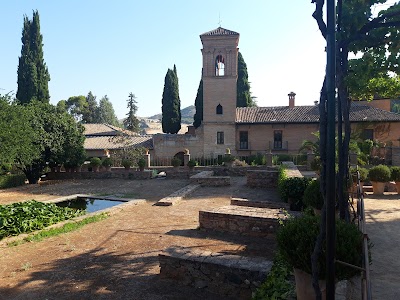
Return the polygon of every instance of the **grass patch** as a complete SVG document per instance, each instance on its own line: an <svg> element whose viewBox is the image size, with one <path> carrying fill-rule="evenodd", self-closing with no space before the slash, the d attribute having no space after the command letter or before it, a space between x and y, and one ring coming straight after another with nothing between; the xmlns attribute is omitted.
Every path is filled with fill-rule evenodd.
<svg viewBox="0 0 400 300"><path fill-rule="evenodd" d="M41 231L40 233L30 235L21 240L8 243L10 247L19 245L27 242L31 242L40 241L46 238L56 236L65 233L74 231L79 229L85 225L103 220L107 218L109 214L104 213L92 216L91 216L79 221L65 224L61 227L57 228L53 228Z"/></svg>

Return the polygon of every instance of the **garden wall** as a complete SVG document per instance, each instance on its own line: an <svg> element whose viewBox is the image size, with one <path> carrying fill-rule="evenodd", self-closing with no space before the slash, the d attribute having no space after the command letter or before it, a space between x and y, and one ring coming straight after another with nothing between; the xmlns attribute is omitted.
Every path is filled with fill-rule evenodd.
<svg viewBox="0 0 400 300"><path fill-rule="evenodd" d="M275 170L274 171L260 170L248 170L247 173L247 184L249 187L256 188L273 188L277 187L278 177L279 172Z"/></svg>

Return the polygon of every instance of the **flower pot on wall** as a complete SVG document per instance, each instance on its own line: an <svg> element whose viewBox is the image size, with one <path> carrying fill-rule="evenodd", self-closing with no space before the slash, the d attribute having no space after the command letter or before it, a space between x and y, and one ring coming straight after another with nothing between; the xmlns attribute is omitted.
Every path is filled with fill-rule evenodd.
<svg viewBox="0 0 400 300"><path fill-rule="evenodd" d="M316 297L314 289L312 285L312 278L311 274L309 274L299 269L294 268L294 273L296 285L296 290L297 300L305 300L316 299ZM320 279L319 284L321 290L322 298L324 300L326 299L326 282L325 280L321 280Z"/></svg>
<svg viewBox="0 0 400 300"><path fill-rule="evenodd" d="M376 195L383 195L385 187L385 182L380 182L372 181L373 190L373 194Z"/></svg>

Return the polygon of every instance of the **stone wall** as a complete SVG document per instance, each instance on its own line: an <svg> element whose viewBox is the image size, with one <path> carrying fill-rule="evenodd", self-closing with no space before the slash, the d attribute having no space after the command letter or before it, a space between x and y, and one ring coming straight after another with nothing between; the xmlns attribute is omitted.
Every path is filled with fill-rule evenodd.
<svg viewBox="0 0 400 300"><path fill-rule="evenodd" d="M273 188L277 187L278 177L279 171L255 170L248 170L247 173L247 185L253 188Z"/></svg>
<svg viewBox="0 0 400 300"><path fill-rule="evenodd" d="M191 250L178 247L168 249L159 255L160 271L160 276L164 278L171 278L181 281L183 284L192 286L196 288L204 288L212 292L221 296L221 299L229 298L240 299L251 299L253 293L260 285L264 281L273 263L262 258L257 258L243 257L235 255L224 255L221 253L213 253L209 251Z"/></svg>
<svg viewBox="0 0 400 300"><path fill-rule="evenodd" d="M47 179L51 180L55 180L86 179L113 179L117 178L122 179L139 179L137 180L151 179L152 175L152 171L145 170L144 172L132 170L128 171L120 171L98 172L51 172L47 174Z"/></svg>

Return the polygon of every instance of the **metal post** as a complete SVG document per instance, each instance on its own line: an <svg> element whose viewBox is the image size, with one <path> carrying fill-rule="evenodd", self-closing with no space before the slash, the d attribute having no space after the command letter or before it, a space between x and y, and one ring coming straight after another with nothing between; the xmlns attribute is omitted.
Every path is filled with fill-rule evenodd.
<svg viewBox="0 0 400 300"><path fill-rule="evenodd" d="M326 231L327 255L326 260L327 264L326 293L326 299L331 300L335 299L335 268L334 264L335 250L335 176L335 119L336 111L335 107L336 85L336 72L335 68L336 52L336 40L335 36L336 26L336 0L327 0L327 68L326 72L327 78L327 151L326 174L326 191L327 195L326 200Z"/></svg>

